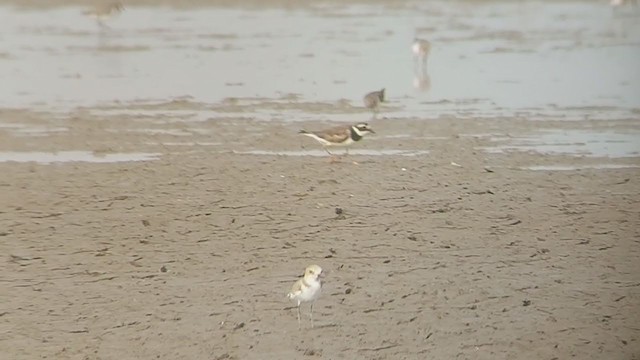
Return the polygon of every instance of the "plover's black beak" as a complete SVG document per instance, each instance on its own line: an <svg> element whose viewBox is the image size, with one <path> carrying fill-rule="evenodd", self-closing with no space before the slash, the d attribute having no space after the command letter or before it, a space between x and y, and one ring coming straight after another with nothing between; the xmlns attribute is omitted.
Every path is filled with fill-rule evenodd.
<svg viewBox="0 0 640 360"><path fill-rule="evenodd" d="M374 130L370 129L368 129L368 131L374 134L376 133Z"/></svg>

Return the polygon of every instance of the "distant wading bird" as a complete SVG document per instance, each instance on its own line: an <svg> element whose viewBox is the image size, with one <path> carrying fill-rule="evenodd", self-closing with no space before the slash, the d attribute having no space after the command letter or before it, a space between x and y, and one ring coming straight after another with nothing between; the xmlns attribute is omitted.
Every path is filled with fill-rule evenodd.
<svg viewBox="0 0 640 360"><path fill-rule="evenodd" d="M414 55L414 59L418 60L417 65L422 69L426 65L427 59L431 50L431 43L428 41L423 39L415 38L412 47L412 51Z"/></svg>
<svg viewBox="0 0 640 360"><path fill-rule="evenodd" d="M321 293L321 289L322 285L319 278L323 276L323 271L321 267L317 265L310 265L305 270L303 277L295 282L287 296L291 300L295 301L297 304L297 316L299 328L301 327L301 316L300 307L303 302L311 302L310 309L311 327L314 328L313 317L313 306L315 302L319 297Z"/></svg>
<svg viewBox="0 0 640 360"><path fill-rule="evenodd" d="M83 14L91 18L95 19L98 24L102 27L108 27L103 21L124 11L124 7L122 3L118 2L112 2L110 3L103 3L98 5L92 9L84 11Z"/></svg>
<svg viewBox="0 0 640 360"><path fill-rule="evenodd" d="M369 126L367 123L359 123L354 125L347 125L339 126L319 131L312 132L304 130L300 130L299 133L312 138L321 143L324 149L333 159L334 155L329 151L328 147L346 147L346 151L348 155L348 147L354 143L361 140L366 134L375 133Z"/></svg>
<svg viewBox="0 0 640 360"><path fill-rule="evenodd" d="M424 92L429 91L431 84L431 80L428 74L427 65L427 59L431 49L431 45L429 41L422 39L415 38L411 48L414 55L414 76L413 85L417 89Z"/></svg>
<svg viewBox="0 0 640 360"><path fill-rule="evenodd" d="M363 101L365 107L372 110L376 113L378 112L380 104L385 101L385 90L384 88L379 91L374 91L369 93L364 96Z"/></svg>

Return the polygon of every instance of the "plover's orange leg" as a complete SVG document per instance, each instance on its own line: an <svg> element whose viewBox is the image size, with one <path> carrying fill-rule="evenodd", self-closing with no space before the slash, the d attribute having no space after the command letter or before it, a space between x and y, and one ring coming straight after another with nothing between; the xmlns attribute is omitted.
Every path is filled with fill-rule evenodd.
<svg viewBox="0 0 640 360"><path fill-rule="evenodd" d="M321 147L329 154L329 162L332 163L337 162L339 161L339 157L330 151L329 150L326 146Z"/></svg>
<svg viewBox="0 0 640 360"><path fill-rule="evenodd" d="M340 158L339 156L330 152L327 147L323 147L326 152L330 155L330 159L329 161L330 163L339 162Z"/></svg>

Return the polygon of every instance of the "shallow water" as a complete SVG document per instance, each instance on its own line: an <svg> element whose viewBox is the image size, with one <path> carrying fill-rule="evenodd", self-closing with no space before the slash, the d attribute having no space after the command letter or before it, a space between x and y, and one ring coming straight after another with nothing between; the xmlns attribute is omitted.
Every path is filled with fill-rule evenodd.
<svg viewBox="0 0 640 360"><path fill-rule="evenodd" d="M608 157L612 158L635 157L640 156L640 132L631 131L624 133L610 131L574 130L550 130L538 132L526 137L491 137L497 145L482 149L491 153L502 153L510 151L518 151L535 152L548 155L568 155L592 157Z"/></svg>
<svg viewBox="0 0 640 360"><path fill-rule="evenodd" d="M306 9L284 10L209 8L181 9L132 7L109 21L110 29L101 29L91 20L81 16L81 8L68 7L49 10L20 10L10 7L0 7L2 50L0 54L0 82L0 102L1 107L34 107L63 112L81 106L151 102L182 98L212 106L227 98L256 98L256 105L241 112L246 117L290 121L316 118L321 114L348 121L363 119L362 112L339 113L305 107L282 109L261 107L260 102L294 94L294 102L335 102L343 98L352 107L361 107L361 97L368 91L385 87L390 99L383 111L385 116L432 118L442 115L473 116L517 115L532 118L580 119L638 117L632 110L640 107L640 23L638 16L616 16L604 2L476 2L405 2L394 6L310 4ZM415 35L432 40L433 46L426 74L416 71L409 45ZM213 116L210 108L193 109L195 119Z"/></svg>

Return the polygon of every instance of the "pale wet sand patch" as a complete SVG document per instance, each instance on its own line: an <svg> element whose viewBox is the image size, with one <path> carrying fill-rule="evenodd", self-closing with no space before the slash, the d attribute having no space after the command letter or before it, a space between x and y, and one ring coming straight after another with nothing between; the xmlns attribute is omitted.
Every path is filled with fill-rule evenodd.
<svg viewBox="0 0 640 360"><path fill-rule="evenodd" d="M396 134L392 135L383 135L381 136L379 135L375 137L370 137L371 140L380 139L409 139L432 140L446 140L450 139L449 137L441 136L422 136L414 134Z"/></svg>
<svg viewBox="0 0 640 360"><path fill-rule="evenodd" d="M312 102L301 100L298 94L282 94L277 98L229 97L217 102L210 103L195 101L188 96L166 101L150 99L141 99L129 102L120 102L80 108L98 114L117 116L127 115L129 116L142 115L146 117L160 115L169 116L177 118L184 116L197 121L203 121L218 118L228 118L234 115L239 115L245 118L253 117L257 120L272 120L265 114L272 114L277 116L281 119L285 119L290 115L292 121L299 121L295 119L297 113L306 118L321 115L327 115L345 117L350 117L354 114L363 114L367 117L372 117L372 111L360 105L362 99L338 99L332 102ZM394 109L390 106L386 106L382 111ZM244 85L242 84L228 84L233 87Z"/></svg>
<svg viewBox="0 0 640 360"><path fill-rule="evenodd" d="M119 101L112 103L99 104L86 108L93 109L97 109L106 111L111 110L116 110L124 108L127 110L144 110L148 111L159 110L169 110L173 111L184 110L203 110L208 108L209 104L196 100L191 96L186 95L182 96L179 96L168 99L148 99L140 98L129 101Z"/></svg>
<svg viewBox="0 0 640 360"><path fill-rule="evenodd" d="M238 47L231 44L226 44L219 46L205 45L201 45L197 47L198 50L207 52L226 51L242 51L243 49L242 47Z"/></svg>
<svg viewBox="0 0 640 360"><path fill-rule="evenodd" d="M540 171L565 171L588 170L595 170L618 169L627 169L640 168L640 164L612 164L602 163L600 164L570 165L571 164L563 165L559 164L551 165L534 165L522 167L519 168L525 170Z"/></svg>
<svg viewBox="0 0 640 360"><path fill-rule="evenodd" d="M48 26L44 27L32 26L23 26L18 29L25 34L37 35L58 36L65 36L83 38L93 36L94 32L83 30L76 30L61 26Z"/></svg>
<svg viewBox="0 0 640 360"><path fill-rule="evenodd" d="M464 133L458 134L459 137L480 138L488 139L501 138L508 137L508 134L495 132L493 133L486 132L488 133Z"/></svg>
<svg viewBox="0 0 640 360"><path fill-rule="evenodd" d="M225 40L233 39L237 39L239 35L234 33L205 33L203 34L198 34L197 36L198 38L207 39L227 39Z"/></svg>
<svg viewBox="0 0 640 360"><path fill-rule="evenodd" d="M224 144L225 143L219 142L208 142L204 141L188 142L176 142L165 141L161 142L146 142L143 144L150 145L170 146L173 147L184 147L215 146L220 146Z"/></svg>
<svg viewBox="0 0 640 360"><path fill-rule="evenodd" d="M265 98L243 98L231 97L223 99L221 102L212 104L212 109L219 112L249 112L258 109L261 111L270 110L286 111L289 110L299 110L311 113L331 113L372 112L362 106L355 106L351 104L356 100L342 99L337 99L331 102L309 101L302 100L299 94L282 94L279 99ZM357 100L358 104L363 100Z"/></svg>
<svg viewBox="0 0 640 360"><path fill-rule="evenodd" d="M41 125L32 124L10 123L0 123L0 131L3 130L7 131L10 135L19 136L45 136L57 133L61 133L70 131L68 127L60 127Z"/></svg>
<svg viewBox="0 0 640 360"><path fill-rule="evenodd" d="M163 154L157 153L109 153L99 154L89 151L69 151L47 152L27 152L5 151L0 153L0 163L5 162L13 162L24 163L31 162L43 164L81 162L96 163L109 163L132 162L157 160Z"/></svg>
<svg viewBox="0 0 640 360"><path fill-rule="evenodd" d="M33 136L49 136L53 134L58 134L62 133L69 132L70 129L66 127L61 127L25 126L26 127L16 129L11 132L17 136L26 136L24 137Z"/></svg>
<svg viewBox="0 0 640 360"><path fill-rule="evenodd" d="M179 129L157 129L145 128L143 129L107 129L107 132L114 133L136 133L148 135L167 135L181 137L193 136L196 131L192 131L192 129L187 130Z"/></svg>
<svg viewBox="0 0 640 360"><path fill-rule="evenodd" d="M132 129L127 132L134 133L144 134L159 135L168 135L182 137L186 136L190 136L194 138L206 138L210 136L215 130L209 128L187 127L182 127L178 128L166 129L146 128Z"/></svg>
<svg viewBox="0 0 640 360"><path fill-rule="evenodd" d="M99 45L97 46L71 46L67 47L67 51L72 52L87 52L91 53L98 52L106 52L104 53L113 52L136 52L149 51L151 48L145 45Z"/></svg>
<svg viewBox="0 0 640 360"><path fill-rule="evenodd" d="M350 149L348 154L343 150L331 149L331 153L335 155L342 156L347 160L349 155L359 156L404 156L411 157L430 154L428 150L390 149ZM247 151L232 151L236 154L258 155L275 156L292 156L297 157L301 156L324 157L331 157L325 150L302 150L298 151L256 150L249 150Z"/></svg>
<svg viewBox="0 0 640 360"><path fill-rule="evenodd" d="M204 110L156 110L130 109L125 107L110 110L98 109L84 109L78 112L76 116L82 116L82 114L89 114L92 118L87 121L102 121L106 122L113 121L130 121L134 123L153 124L161 125L199 123L208 121L214 116L211 112Z"/></svg>
<svg viewBox="0 0 640 360"><path fill-rule="evenodd" d="M547 130L530 136L508 137L491 137L490 141L501 144L479 148L490 153L501 153L513 151L536 152L543 154L563 154L577 156L621 158L626 157L640 157L640 132L636 131L621 133L599 129L585 130L573 129L575 130Z"/></svg>

